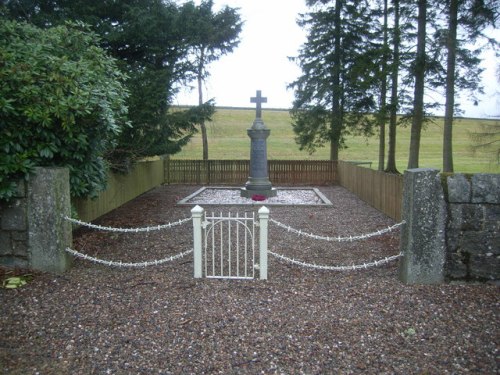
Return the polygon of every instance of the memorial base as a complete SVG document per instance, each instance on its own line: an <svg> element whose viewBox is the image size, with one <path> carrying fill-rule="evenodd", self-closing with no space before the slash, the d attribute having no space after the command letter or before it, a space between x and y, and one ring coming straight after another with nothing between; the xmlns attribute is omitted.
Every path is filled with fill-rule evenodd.
<svg viewBox="0 0 500 375"><path fill-rule="evenodd" d="M250 198L251 198L255 195L259 195L264 196L267 198L276 197L277 195L277 190L274 188L263 190L256 190L252 189L242 188L241 191L241 197Z"/></svg>

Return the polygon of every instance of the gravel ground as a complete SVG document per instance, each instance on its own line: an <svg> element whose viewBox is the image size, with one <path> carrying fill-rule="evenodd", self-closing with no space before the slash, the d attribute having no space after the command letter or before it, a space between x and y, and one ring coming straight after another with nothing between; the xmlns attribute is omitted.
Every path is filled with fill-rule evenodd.
<svg viewBox="0 0 500 375"><path fill-rule="evenodd" d="M143 269L117 269L76 260L73 268L60 276L37 273L28 285L14 290L0 289L0 372L7 374L327 374L492 374L499 372L499 292L495 285L406 286L397 281L397 262L366 270L337 272L306 269L269 257L268 281L193 279L192 254L165 265ZM339 186L321 189L334 206L271 207L271 217L303 231L325 236L362 234L386 227L395 223ZM74 248L92 256L126 262L160 259L192 248L192 227L189 223L166 231L135 234L122 234L80 229L74 233ZM351 265L384 258L399 253L398 232L353 244L322 242L305 239L270 224L269 246L271 250L303 261L329 265ZM121 227L136 227L162 224L190 216L191 207L174 204L200 188L195 186L163 186L140 197L100 219L98 224ZM239 212L255 210L259 207L211 207L207 210ZM10 270L2 268L0 277Z"/></svg>

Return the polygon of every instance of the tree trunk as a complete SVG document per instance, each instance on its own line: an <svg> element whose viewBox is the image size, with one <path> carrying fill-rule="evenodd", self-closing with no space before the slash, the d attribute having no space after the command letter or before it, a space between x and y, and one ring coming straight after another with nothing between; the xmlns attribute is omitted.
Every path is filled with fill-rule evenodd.
<svg viewBox="0 0 500 375"><path fill-rule="evenodd" d="M393 0L394 10L393 60L391 70L391 95L390 114L388 156L386 172L391 173L399 173L396 164L396 135L397 123L398 97L398 79L400 56L400 32L399 25L400 19L399 0Z"/></svg>
<svg viewBox="0 0 500 375"><path fill-rule="evenodd" d="M204 50L202 47L200 54L200 59L198 67L197 77L198 89L198 101L200 106L203 105L203 77L204 55ZM200 123L201 134L202 136L203 156L203 160L208 160L208 139L206 126L204 119Z"/></svg>
<svg viewBox="0 0 500 375"><path fill-rule="evenodd" d="M331 134L331 145L330 160L338 160L339 153L340 139L342 126L341 105L341 96L342 90L340 81L341 67L341 9L343 5L342 0L335 0L335 7L334 30L334 54L333 58L332 93L332 111Z"/></svg>
<svg viewBox="0 0 500 375"><path fill-rule="evenodd" d="M411 128L410 148L409 153L408 169L417 168L419 167L419 154L421 133L424 116L424 83L426 67L425 38L426 40L426 20L427 0L418 0L418 19L417 42L417 51L415 63L415 83L413 107L413 120Z"/></svg>
<svg viewBox="0 0 500 375"><path fill-rule="evenodd" d="M383 171L385 167L385 131L387 116L387 108L386 104L387 96L387 70L388 58L387 54L388 48L388 0L384 0L384 14L383 37L382 73L381 74L382 78L381 83L381 97L380 102L379 125L379 157L378 170Z"/></svg>
<svg viewBox="0 0 500 375"><path fill-rule="evenodd" d="M453 172L452 136L452 131L454 112L454 98L456 55L457 20L458 8L458 0L450 0L448 33L447 38L447 65L446 88L445 117L444 121L443 148L443 172Z"/></svg>

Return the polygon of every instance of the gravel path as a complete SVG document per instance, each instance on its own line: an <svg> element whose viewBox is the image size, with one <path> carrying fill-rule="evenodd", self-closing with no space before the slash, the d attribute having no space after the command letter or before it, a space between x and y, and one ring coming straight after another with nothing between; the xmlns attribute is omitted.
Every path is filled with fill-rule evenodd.
<svg viewBox="0 0 500 375"><path fill-rule="evenodd" d="M12 290L0 289L0 373L11 374L336 374L492 374L499 372L499 289L493 285L405 286L397 280L397 261L369 270L336 272L306 269L269 257L269 281L247 281L194 279L192 259L190 255L166 265L144 269L117 269L77 260L71 270L60 276L36 273L33 281L24 287ZM342 187L321 187L321 191L334 205L329 206L295 207L271 206L271 217L301 230L323 236L354 235L371 232L395 224L392 220L368 206ZM74 233L74 248L91 256L128 262L160 259L192 248L192 228L189 222L172 230L135 234L122 234L80 229ZM399 253L398 232L355 243L321 242L303 238L270 224L269 246L271 250L307 262L328 265L348 265L372 261ZM174 205L181 199L198 190L199 186L163 186L140 197L100 219L97 224L120 227L136 227L162 224L190 216L190 206ZM239 212L256 210L260 207L211 207L207 210ZM1 279L8 270L0 268Z"/></svg>

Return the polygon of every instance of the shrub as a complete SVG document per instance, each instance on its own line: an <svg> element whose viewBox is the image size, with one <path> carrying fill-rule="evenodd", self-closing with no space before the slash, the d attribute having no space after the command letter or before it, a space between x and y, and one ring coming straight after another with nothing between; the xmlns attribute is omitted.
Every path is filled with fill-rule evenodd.
<svg viewBox="0 0 500 375"><path fill-rule="evenodd" d="M47 29L40 29L29 24L0 20L0 199L9 199L14 192L16 180L27 177L34 166L62 166L70 168L71 195L78 197L93 197L106 186L106 164L102 155L114 147L115 141L123 126L127 126L125 101L127 94L122 83L126 77L118 70L115 60L107 55L98 45L98 37L80 24L70 24Z"/></svg>

